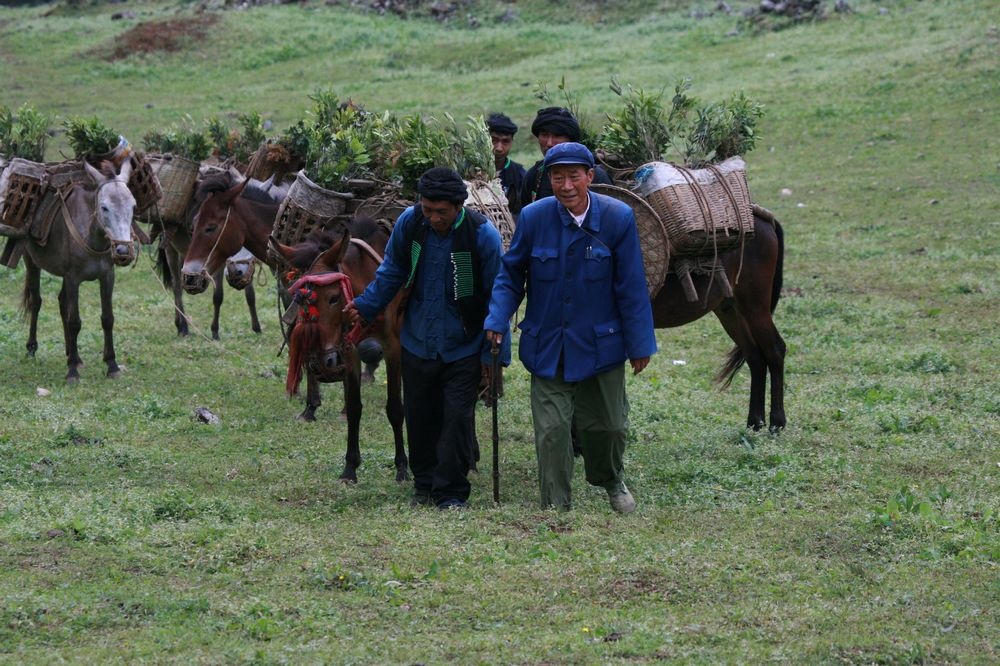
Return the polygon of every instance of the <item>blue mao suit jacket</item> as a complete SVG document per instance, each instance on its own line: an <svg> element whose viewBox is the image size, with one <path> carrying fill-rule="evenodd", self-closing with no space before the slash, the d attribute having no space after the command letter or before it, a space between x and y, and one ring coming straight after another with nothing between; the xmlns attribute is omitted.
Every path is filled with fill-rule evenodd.
<svg viewBox="0 0 1000 666"><path fill-rule="evenodd" d="M522 209L508 252L502 258L484 328L502 332L526 294L527 309L520 327L519 358L531 374L553 379L562 361L564 381L576 382L613 368L628 359L646 358L656 352L656 341L634 213L625 203L590 191L590 208L581 229L555 197L544 198Z"/></svg>

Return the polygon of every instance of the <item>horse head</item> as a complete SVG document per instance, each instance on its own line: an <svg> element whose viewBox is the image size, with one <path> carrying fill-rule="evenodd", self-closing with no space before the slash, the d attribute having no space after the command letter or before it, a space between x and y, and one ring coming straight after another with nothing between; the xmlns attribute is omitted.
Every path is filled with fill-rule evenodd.
<svg viewBox="0 0 1000 666"><path fill-rule="evenodd" d="M234 203L249 183L248 179L241 179L224 190L211 189L212 183L206 181L195 196L204 197L194 218L192 236L181 271L183 288L190 294L199 294L207 288L212 275L222 267L227 258L238 253L243 246L246 236L245 226L232 219Z"/></svg>
<svg viewBox="0 0 1000 666"><path fill-rule="evenodd" d="M136 203L134 197L128 187L128 182L132 171L131 160L126 160L122 165L120 172L109 177L85 161L83 166L97 188L94 215L98 225L110 243L110 253L115 264L122 266L132 263L137 257L137 246L132 237L132 223L134 210Z"/></svg>
<svg viewBox="0 0 1000 666"><path fill-rule="evenodd" d="M321 382L341 381L357 364L357 357L350 331L352 325L343 310L354 297L351 277L342 271L344 258L350 245L350 231L345 229L341 234L324 233L313 236L293 248L282 244L272 237L269 242L274 252L293 267L292 276L298 275L288 289L299 309L289 340L289 367L285 386L289 394L297 393L303 365L308 362Z"/></svg>

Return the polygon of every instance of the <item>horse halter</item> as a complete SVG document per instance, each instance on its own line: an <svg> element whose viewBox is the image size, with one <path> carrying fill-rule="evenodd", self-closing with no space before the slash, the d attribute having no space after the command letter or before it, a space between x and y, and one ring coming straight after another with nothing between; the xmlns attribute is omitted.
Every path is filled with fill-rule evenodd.
<svg viewBox="0 0 1000 666"><path fill-rule="evenodd" d="M121 182L114 179L99 184L96 190L93 208L90 217L90 225L96 224L109 241L109 247L103 250L94 250L72 222L67 206L66 198L68 190L61 189L57 191L61 201L61 208L65 224L72 238L87 252L93 256L102 257L106 255L113 255L114 245L122 245L128 247L129 255L133 257L131 263L135 263L138 259L138 254L135 250L137 244L134 233L130 230L130 240L114 239L107 226L103 223L98 214L100 191L106 186Z"/></svg>
<svg viewBox="0 0 1000 666"><path fill-rule="evenodd" d="M317 323L319 316L318 309L316 305L317 299L315 292L316 287L338 283L347 302L353 301L354 296L351 278L345 273L338 271L331 271L312 274L307 274L297 279L287 290L293 297L293 300L300 305L296 321L300 324L307 323ZM353 347L361 340L363 330L359 321L344 337L344 345Z"/></svg>

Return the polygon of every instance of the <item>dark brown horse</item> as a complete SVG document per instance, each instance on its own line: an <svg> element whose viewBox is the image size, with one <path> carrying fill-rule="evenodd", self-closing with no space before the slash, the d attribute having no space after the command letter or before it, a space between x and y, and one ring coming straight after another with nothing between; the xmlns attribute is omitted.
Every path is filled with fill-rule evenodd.
<svg viewBox="0 0 1000 666"><path fill-rule="evenodd" d="M735 343L726 363L715 379L727 387L744 362L749 366L751 378L748 427L758 430L765 425L765 392L768 372L771 380L770 430L777 431L784 427L786 422L783 400L785 344L773 321L772 315L778 303L782 284L784 244L782 227L775 219L755 214L753 237L746 241L742 258L738 248L720 254L719 259L732 286L733 296L728 298L724 294L722 281L717 277L691 274L699 297L694 303L688 301L680 281L674 273L669 274L664 285L652 303L655 328L679 327L694 321L713 311Z"/></svg>
<svg viewBox="0 0 1000 666"><path fill-rule="evenodd" d="M173 291L175 309L175 326L180 336L189 335L189 322L184 310L181 266L191 242L193 222L201 203L197 196L193 195L185 213L185 220L180 223L164 221L158 223L162 228L157 254L157 269L165 286ZM245 298L250 314L252 331L260 333L261 329L256 307L256 297L253 281L255 267L254 256L244 248L238 254L227 258L225 267L212 274L213 292L213 316L211 326L212 339L219 340L220 311L224 300L223 276L233 288L244 291ZM204 190L199 189L203 196L209 196Z"/></svg>
<svg viewBox="0 0 1000 666"><path fill-rule="evenodd" d="M189 294L201 293L207 288L211 276L222 270L228 258L236 254L244 247L260 260L266 262L267 239L270 235L279 206L288 190L281 188L266 188L264 183L248 179L239 180L229 171L207 177L199 186L195 196L201 203L194 220L192 237L181 268L182 284Z"/></svg>
<svg viewBox="0 0 1000 666"><path fill-rule="evenodd" d="M264 192L259 181L240 181L233 173L228 172L208 178L198 189L195 197L203 200L194 221L194 229L181 271L184 290L192 294L200 293L206 289L210 281L209 275L221 268L229 252L245 247L259 260L268 264L273 269L272 258L267 256L267 246L279 205L284 196L276 197L274 189ZM318 383L310 380L310 388L307 392L305 408L298 418L305 421L314 421L316 412L322 403ZM362 381L371 381L381 351L369 340L365 340L365 370ZM287 292L282 298L286 307L289 302ZM278 276L278 283L282 282L283 276Z"/></svg>
<svg viewBox="0 0 1000 666"><path fill-rule="evenodd" d="M29 234L24 238L26 252L24 256L26 271L22 305L30 317L27 351L33 357L37 349L37 322L41 305L40 274L42 270L63 278L58 300L63 325L68 368L66 381L73 384L79 380L79 368L82 364L77 342L81 324L79 305L79 290L81 282L95 280L99 281L101 302L101 323L104 334L103 359L107 366L107 376L114 378L120 374L114 347L112 295L115 279L115 266L123 266L133 262L137 255L137 244L134 239L132 221L136 201L127 186L132 167L127 160L117 175L109 163L102 164L103 174L84 161L83 167L94 187L75 184L60 192L56 210L45 206L37 210L33 224L42 226L52 213L51 230L43 241Z"/></svg>
<svg viewBox="0 0 1000 666"><path fill-rule="evenodd" d="M346 304L373 280L390 235L385 228L369 220L355 220L340 234L325 232L311 235L305 242L293 247L285 246L272 239L272 246L299 275L288 289L299 306L297 319L289 337L289 366L286 389L290 395L297 393L303 369L307 369L308 393L319 398L318 382L344 382L348 428L348 445L341 480L357 482L356 471L361 462L359 443L359 428L362 406L360 389L362 368L357 345L363 338L374 337L381 343L386 367L387 387L386 413L394 433L396 480L402 482L408 478L403 435L403 407L401 389L400 303L402 296L398 296L369 328L352 327L343 311Z"/></svg>

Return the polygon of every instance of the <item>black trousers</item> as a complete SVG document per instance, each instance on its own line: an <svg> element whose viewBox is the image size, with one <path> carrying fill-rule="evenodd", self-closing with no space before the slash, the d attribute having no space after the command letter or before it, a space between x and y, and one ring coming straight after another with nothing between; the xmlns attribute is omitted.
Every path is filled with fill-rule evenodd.
<svg viewBox="0 0 1000 666"><path fill-rule="evenodd" d="M402 375L410 467L414 477L414 485L417 492L428 492L435 503L450 499L468 500L471 486L466 476L474 461L475 423L475 409L481 366L478 354L448 363L420 358L403 349L402 354Z"/></svg>

